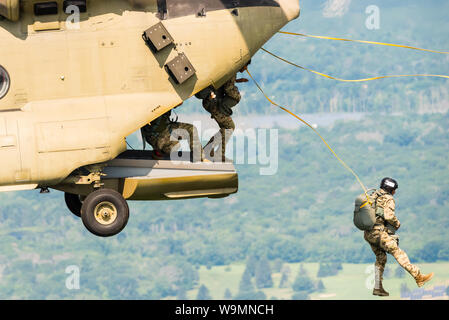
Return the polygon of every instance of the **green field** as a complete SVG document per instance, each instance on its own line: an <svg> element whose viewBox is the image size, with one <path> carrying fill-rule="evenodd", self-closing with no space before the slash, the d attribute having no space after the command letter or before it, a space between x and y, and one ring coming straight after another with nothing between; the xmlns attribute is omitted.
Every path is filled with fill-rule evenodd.
<svg viewBox="0 0 449 320"><path fill-rule="evenodd" d="M343 264L343 270L338 275L329 277L321 278L325 287L324 292L310 294L311 299L346 300L396 299L400 299L400 287L404 282L410 290L418 289L412 277L407 274L402 278L395 278L393 275L384 279L384 288L390 293L390 297L383 298L377 297L372 295L372 289L368 289L367 285L373 277L373 273L369 271L373 264ZM213 299L223 299L226 288L228 287L234 297L237 294L240 280L245 268L245 263L226 266L213 267L209 269L203 266L199 269L200 281L194 290L189 291L187 295L189 299L195 299L199 286L203 284L208 288ZM437 285L449 285L449 262L441 262L443 263L419 264L418 265L424 273L433 272L436 274L430 283L422 288L428 290ZM273 273L272 276L274 284L274 288L262 289L268 299L290 299L294 291L290 288L278 288L281 275L280 273ZM313 280L317 280L318 263L304 263L303 265L308 274ZM291 284L294 280L299 270L299 263L288 264L291 270L289 279ZM388 267L393 271L397 268L398 264L388 264ZM449 299L446 295L445 299Z"/></svg>

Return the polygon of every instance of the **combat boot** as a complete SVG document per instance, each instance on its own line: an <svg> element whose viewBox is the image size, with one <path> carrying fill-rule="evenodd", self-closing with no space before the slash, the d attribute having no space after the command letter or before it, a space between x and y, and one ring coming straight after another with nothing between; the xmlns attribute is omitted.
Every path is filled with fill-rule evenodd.
<svg viewBox="0 0 449 320"><path fill-rule="evenodd" d="M418 287L422 287L425 283L429 281L433 278L434 274L432 271L430 274L424 275L423 276L420 272L416 279L415 279L418 286Z"/></svg>
<svg viewBox="0 0 449 320"><path fill-rule="evenodd" d="M382 282L383 278L383 268L382 268L379 266L375 266L375 283L373 293L373 295L382 296L389 296L389 294L388 292L384 290Z"/></svg>
<svg viewBox="0 0 449 320"><path fill-rule="evenodd" d="M389 296L389 293L384 289L382 285L381 285L379 289L374 288L373 293L373 295L382 296Z"/></svg>

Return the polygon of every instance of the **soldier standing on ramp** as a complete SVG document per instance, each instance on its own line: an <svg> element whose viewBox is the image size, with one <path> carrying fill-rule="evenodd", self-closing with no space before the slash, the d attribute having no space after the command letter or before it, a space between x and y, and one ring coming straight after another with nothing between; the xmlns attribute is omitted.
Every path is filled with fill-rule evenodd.
<svg viewBox="0 0 449 320"><path fill-rule="evenodd" d="M411 274L419 287L423 286L426 282L430 281L434 274L423 275L418 267L410 263L410 261L406 253L398 247L399 239L394 233L400 228L400 223L395 214L395 202L393 197L399 184L393 179L389 178L384 178L381 183L380 189L375 192L374 196L376 208L376 222L372 230L365 231L364 238L370 245L372 250L376 256L375 269L375 286L373 291L373 295L384 296L389 296L389 293L382 287L383 274L387 260L387 253L391 254L403 268Z"/></svg>
<svg viewBox="0 0 449 320"><path fill-rule="evenodd" d="M221 152L217 155L224 163L225 159L225 155L226 145L235 130L235 125L232 116L233 112L231 108L235 106L240 102L241 98L239 90L236 86L235 83L247 82L247 79L236 79L236 75L235 75L221 87L217 90L209 90L206 94L203 92L196 95L196 97L203 100L203 107L211 114L211 118L215 119L220 128L220 129L209 141L204 148L206 153L215 159L215 148L221 145ZM242 72L247 68L245 67L239 71Z"/></svg>
<svg viewBox="0 0 449 320"><path fill-rule="evenodd" d="M141 129L142 136L153 148L154 158L158 159L162 159L173 152L175 152L181 147L179 142L180 138L188 139L193 162L204 161L211 162L205 159L203 149L200 142L197 130L192 124L177 122L177 118L174 122L170 118L171 114L171 110L156 119L151 124L148 124Z"/></svg>

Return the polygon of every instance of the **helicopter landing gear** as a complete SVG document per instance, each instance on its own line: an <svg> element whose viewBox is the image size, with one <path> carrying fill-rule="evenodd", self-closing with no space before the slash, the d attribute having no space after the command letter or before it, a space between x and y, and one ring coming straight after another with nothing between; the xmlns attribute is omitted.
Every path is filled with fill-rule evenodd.
<svg viewBox="0 0 449 320"><path fill-rule="evenodd" d="M117 234L123 230L127 223L129 218L129 208L127 202L120 193L111 189L100 189L93 192L87 196L82 204L81 211L81 217L84 225L90 232L98 236L105 237L109 237Z"/></svg>
<svg viewBox="0 0 449 320"><path fill-rule="evenodd" d="M75 216L80 217L81 217L81 212L82 202L79 195L74 194L65 192L67 193L64 194L65 201L68 208Z"/></svg>

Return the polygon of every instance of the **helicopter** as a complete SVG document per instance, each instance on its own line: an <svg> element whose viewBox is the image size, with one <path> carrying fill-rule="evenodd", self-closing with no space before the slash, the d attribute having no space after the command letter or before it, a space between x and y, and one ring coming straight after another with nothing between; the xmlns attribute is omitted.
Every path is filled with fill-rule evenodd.
<svg viewBox="0 0 449 320"><path fill-rule="evenodd" d="M116 235L126 226L129 216L128 201L173 200L205 197L214 198L225 197L238 191L238 176L233 164L228 162L198 163L183 161L154 160L146 150L127 150L126 137L206 88L218 88L244 67L264 44L289 22L300 16L299 0L58 0L0 0L0 192L40 189L45 193L50 188L64 192L65 201L71 212L78 216L89 231L98 236L105 237Z"/></svg>

